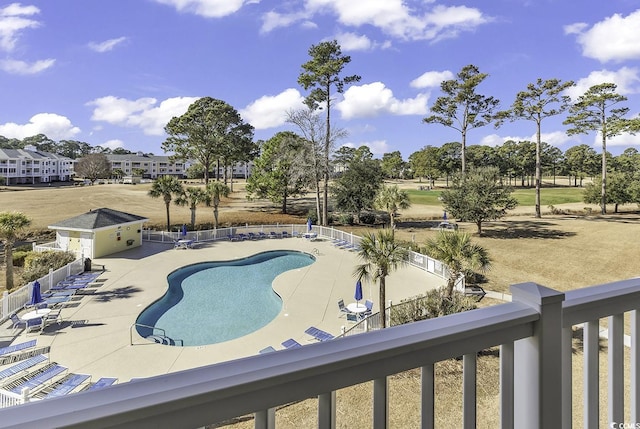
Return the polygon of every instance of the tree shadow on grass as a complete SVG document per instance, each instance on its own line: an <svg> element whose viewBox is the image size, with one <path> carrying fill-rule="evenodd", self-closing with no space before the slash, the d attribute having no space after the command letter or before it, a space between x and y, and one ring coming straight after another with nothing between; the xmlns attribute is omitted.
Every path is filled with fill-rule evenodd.
<svg viewBox="0 0 640 429"><path fill-rule="evenodd" d="M486 238L505 239L534 238L532 239L561 239L576 236L575 232L555 228L556 224L551 222L539 221L520 221L516 220L506 222L492 223L483 228L483 232L482 236Z"/></svg>

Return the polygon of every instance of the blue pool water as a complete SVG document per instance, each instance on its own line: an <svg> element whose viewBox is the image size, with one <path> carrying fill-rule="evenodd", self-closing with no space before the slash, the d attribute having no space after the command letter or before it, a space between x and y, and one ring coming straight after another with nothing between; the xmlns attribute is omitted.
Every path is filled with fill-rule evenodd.
<svg viewBox="0 0 640 429"><path fill-rule="evenodd" d="M290 270L307 266L316 261L314 257L306 253L282 250L263 252L244 259L229 261L198 263L181 268L168 275L169 288L165 295L144 310L137 319L137 332L144 337L154 336L155 341L178 346L193 346L219 343L246 335L266 325L278 315L282 308L282 299L272 290L272 282L280 274Z"/></svg>

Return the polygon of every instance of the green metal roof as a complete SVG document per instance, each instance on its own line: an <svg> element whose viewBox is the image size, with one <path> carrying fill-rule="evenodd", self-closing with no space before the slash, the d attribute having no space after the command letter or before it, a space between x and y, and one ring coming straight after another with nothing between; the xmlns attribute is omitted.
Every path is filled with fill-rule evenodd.
<svg viewBox="0 0 640 429"><path fill-rule="evenodd" d="M69 219L57 223L49 226L52 229L70 229L93 230L123 224L148 221L148 218L107 208L99 208Z"/></svg>

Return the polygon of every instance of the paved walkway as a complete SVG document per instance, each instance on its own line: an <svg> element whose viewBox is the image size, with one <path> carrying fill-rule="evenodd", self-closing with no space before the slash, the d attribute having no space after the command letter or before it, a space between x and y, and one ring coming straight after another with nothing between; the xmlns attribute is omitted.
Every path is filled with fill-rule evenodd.
<svg viewBox="0 0 640 429"><path fill-rule="evenodd" d="M147 377L253 355L269 345L281 350L281 343L291 337L302 344L309 343L310 337L303 332L311 325L336 335L340 334L342 326L351 326L344 317L339 317L337 301L342 298L347 304L353 301L355 287L354 268L359 262L356 253L336 248L327 240L311 241L300 238L289 238L238 242L218 242L202 243L196 249L173 249L173 245L145 242L141 247L117 254L113 257L97 259L93 263L106 265L106 270L97 280L102 283L92 295L85 295L76 305L62 309L63 323L50 325L41 334L21 332L18 337L11 336L7 321L0 332L0 346L36 338L39 346L51 345L50 360L68 367L71 372L91 374L94 380L102 376L117 377L121 383L136 377ZM274 290L283 298L283 309L271 323L255 332L241 338L213 345L186 347L174 347L152 343L142 338L131 328L140 312L164 294L167 288L167 276L171 271L191 263L216 260L231 260L248 256L263 251L278 249L300 250L316 255L316 262L306 267L283 273L273 283ZM397 302L443 284L442 280L414 267L406 267L392 274L387 280L387 299ZM374 300L374 311L378 310L377 285L363 284L364 299Z"/></svg>

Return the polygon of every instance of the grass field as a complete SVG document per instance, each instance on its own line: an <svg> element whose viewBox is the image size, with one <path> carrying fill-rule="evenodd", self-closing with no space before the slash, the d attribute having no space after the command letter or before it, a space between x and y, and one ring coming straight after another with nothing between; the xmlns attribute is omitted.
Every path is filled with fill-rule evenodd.
<svg viewBox="0 0 640 429"><path fill-rule="evenodd" d="M516 213L502 220L483 225L484 235L473 239L488 250L493 261L491 270L487 272L484 288L507 293L511 284L531 281L562 291L640 276L637 262L640 258L640 214L635 206L623 207L620 214L585 215L578 188L543 188L542 209L551 204L568 214L551 215L544 211L543 219L533 218L533 189L515 192L521 204ZM20 211L33 219L33 228L40 228L85 212L92 208L107 207L148 217L157 226L165 223L164 202L147 197L148 185L101 185L81 188L44 188L33 190L14 190L0 192L1 210ZM439 191L416 191L417 183L411 182L402 186L409 190L413 205L409 210L402 211L397 231L399 238L421 243L438 233L431 228L442 213L442 207L437 199ZM241 191L222 202L221 222L262 224L304 222L309 200L294 205L301 216L282 215L274 205L264 201L248 202ZM437 427L446 427L460 420L460 362L448 361L436 365L438 384L436 388ZM420 376L414 371L392 377L390 388L392 427L410 427L418 409ZM498 364L495 356L488 354L479 359L478 427L487 428L497 427L498 411ZM371 388L366 384L338 391L338 417L341 427L370 426ZM283 408L277 413L278 427L287 428L314 427L317 401L311 400ZM176 225L190 221L188 208L171 205L172 223ZM204 207L197 210L198 222L212 222L211 208ZM475 233L475 225L460 223L461 230ZM238 428L253 427L252 420L233 425ZM352 227L353 232L373 231L373 227ZM606 395L602 395L601 410L606 410ZM580 402L576 400L576 414L580 411ZM4 283L4 272L0 272L0 282ZM602 356L601 363L606 367L606 359ZM577 379L576 389L581 385ZM398 285L386 284L392 288Z"/></svg>

